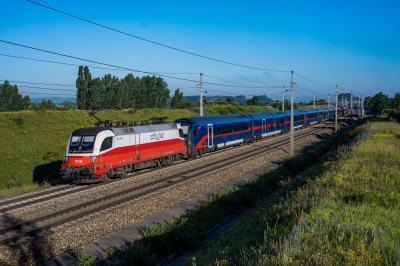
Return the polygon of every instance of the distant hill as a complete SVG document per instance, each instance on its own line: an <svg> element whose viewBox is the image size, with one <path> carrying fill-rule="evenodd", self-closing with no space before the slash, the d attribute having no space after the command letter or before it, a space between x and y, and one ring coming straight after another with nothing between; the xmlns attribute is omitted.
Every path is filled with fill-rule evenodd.
<svg viewBox="0 0 400 266"><path fill-rule="evenodd" d="M39 103L42 102L43 99L47 101L48 100L50 99L53 103L60 103L67 102L65 101L71 102L76 104L76 98L72 98L54 97L45 97L41 98L31 98L31 102Z"/></svg>
<svg viewBox="0 0 400 266"><path fill-rule="evenodd" d="M261 95L257 97L259 97L259 101L262 101L262 104L271 104L275 101L265 95ZM215 96L203 96L203 99L205 99L208 101L214 100L217 99L225 100L230 95L226 96L228 95L221 96L223 95ZM231 96L234 100L235 101L240 104L246 104L247 99L246 96L242 95L241 95L233 97ZM198 95L194 95L196 96L184 96L184 98L186 101L193 102L199 102L200 100L200 96Z"/></svg>

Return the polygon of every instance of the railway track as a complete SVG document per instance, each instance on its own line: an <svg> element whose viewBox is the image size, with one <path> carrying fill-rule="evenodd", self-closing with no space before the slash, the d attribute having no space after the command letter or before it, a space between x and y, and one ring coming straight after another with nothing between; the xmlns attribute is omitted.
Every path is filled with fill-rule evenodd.
<svg viewBox="0 0 400 266"><path fill-rule="evenodd" d="M55 188L41 192L35 193L20 197L15 197L8 200L6 199L0 202L0 213L4 213L15 209L29 206L35 204L73 194L73 193L77 193L92 189L97 188L127 179L138 176L145 173L149 173L152 171L156 171L160 169L149 169L143 171L140 173L129 174L125 177L109 180L111 181L96 184L81 186L83 185L64 185L58 188ZM282 135L276 135L267 137L256 142L258 143L263 143L264 141L268 141ZM212 153L211 154L214 155L218 153L222 154L228 151L231 151L233 147L225 149L219 150ZM169 167L173 167L179 163L185 163L184 162L177 162L171 165L164 166L161 170L166 169ZM330 122L326 122L323 124L319 124L326 127ZM203 154L204 158L210 154ZM201 158L199 157L193 160L197 160Z"/></svg>
<svg viewBox="0 0 400 266"><path fill-rule="evenodd" d="M256 142L257 146L252 150L244 154L222 161L214 163L212 166L206 167L202 166L186 171L177 174L173 174L155 181L121 191L117 193L98 199L93 200L43 216L16 224L0 229L0 245L6 245L27 237L33 236L41 232L46 231L61 225L78 219L85 216L89 216L103 211L110 207L113 207L149 194L201 176L242 161L289 144L289 139L287 138L276 142L267 146L263 146L264 140ZM295 141L299 141L312 135L317 134L327 129L328 123L323 124L322 128L318 126L305 132L299 131L295 137ZM15 206L13 208L18 208L23 205L35 202L48 200L52 197L60 197L71 192L70 190L65 191L58 190L59 193L45 197L42 199L34 199ZM102 183L72 190L77 192L91 188L109 184L109 183ZM155 171L160 169L153 169L145 172ZM118 179L110 182L117 182L122 179ZM165 170L164 166L161 170Z"/></svg>
<svg viewBox="0 0 400 266"><path fill-rule="evenodd" d="M123 181L123 180L138 176L142 174L146 174L153 171L157 171L160 169L148 169L139 173L129 174L125 177L114 179L107 182L89 185L81 186L83 185L64 185L60 187L47 190L42 192L32 193L25 196L19 197L15 197L7 199L0 201L0 213L4 213L15 209L29 206L35 204L69 195L97 188L114 183ZM258 143L262 143L283 135L272 135L274 136L266 137L256 142ZM235 147L227 148L213 152L212 155L218 154L222 154L226 152L231 151ZM185 163L181 161L182 162L177 162L171 165L163 166L162 170L175 166L180 163ZM333 122L325 122L314 127L319 128L319 126L327 127L327 125ZM204 154L204 157L211 155L209 154ZM198 161L201 157L193 159ZM303 130L301 129L297 129L296 131Z"/></svg>

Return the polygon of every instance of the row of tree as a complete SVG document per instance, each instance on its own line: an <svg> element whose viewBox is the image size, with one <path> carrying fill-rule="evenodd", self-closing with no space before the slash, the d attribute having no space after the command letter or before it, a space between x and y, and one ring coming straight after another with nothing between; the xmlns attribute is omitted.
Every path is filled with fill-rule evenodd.
<svg viewBox="0 0 400 266"><path fill-rule="evenodd" d="M102 77L92 78L88 67L79 66L78 77L76 81L77 95L76 103L77 102L78 109L92 109L98 106L109 106L118 109L137 108L135 109L150 108L163 108L167 106L170 98L170 91L166 82L160 77L150 76L136 77L132 74L129 74L122 79L108 74Z"/></svg>

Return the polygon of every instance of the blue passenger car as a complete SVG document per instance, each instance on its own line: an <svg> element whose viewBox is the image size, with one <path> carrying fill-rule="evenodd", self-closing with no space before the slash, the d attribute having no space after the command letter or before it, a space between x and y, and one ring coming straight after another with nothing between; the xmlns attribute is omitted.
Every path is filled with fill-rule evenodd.
<svg viewBox="0 0 400 266"><path fill-rule="evenodd" d="M224 115L197 117L180 118L175 121L182 129L189 156L196 156L217 149L227 147L233 145L239 145L257 140L270 135L284 133L290 131L290 122L291 110L287 111L251 113L247 113L231 115ZM329 119L335 115L335 108L318 108L320 109L298 110L294 110L294 128L304 127Z"/></svg>
<svg viewBox="0 0 400 266"><path fill-rule="evenodd" d="M317 123L319 120L319 110L317 109L306 109L303 111L307 114L306 115L307 124L310 125Z"/></svg>
<svg viewBox="0 0 400 266"><path fill-rule="evenodd" d="M304 127L306 126L306 113L303 111L305 110L294 110L293 119L294 119L294 123L293 127L295 128ZM290 110L282 112L286 115L287 119L287 123L289 129L290 127L291 112Z"/></svg>
<svg viewBox="0 0 400 266"><path fill-rule="evenodd" d="M183 130L185 141L188 148L188 155L200 155L207 151L212 151L217 148L238 144L253 137L253 132L252 119L245 114L238 114L236 115L223 115L213 116L195 117L181 118L174 121L179 124L180 124Z"/></svg>

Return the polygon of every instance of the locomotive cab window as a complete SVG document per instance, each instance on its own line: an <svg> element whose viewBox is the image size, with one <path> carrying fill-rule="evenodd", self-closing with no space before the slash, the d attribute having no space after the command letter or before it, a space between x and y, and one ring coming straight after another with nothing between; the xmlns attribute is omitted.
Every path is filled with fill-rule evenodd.
<svg viewBox="0 0 400 266"><path fill-rule="evenodd" d="M70 146L68 151L73 153L76 152L92 152L94 144L95 136L72 136Z"/></svg>
<svg viewBox="0 0 400 266"><path fill-rule="evenodd" d="M182 129L179 129L179 134L181 138L184 138L184 134Z"/></svg>
<svg viewBox="0 0 400 266"><path fill-rule="evenodd" d="M100 151L103 151L111 148L112 146L112 138L114 137L106 137L108 138L104 139L102 144L101 147Z"/></svg>
<svg viewBox="0 0 400 266"><path fill-rule="evenodd" d="M197 136L198 134L198 127L195 127L194 130L194 136Z"/></svg>

